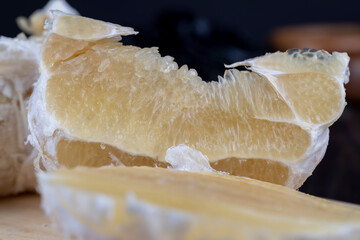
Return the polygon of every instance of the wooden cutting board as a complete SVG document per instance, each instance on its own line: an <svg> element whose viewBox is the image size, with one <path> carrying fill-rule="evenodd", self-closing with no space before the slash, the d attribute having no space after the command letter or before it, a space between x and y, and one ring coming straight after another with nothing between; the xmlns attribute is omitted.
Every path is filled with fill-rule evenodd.
<svg viewBox="0 0 360 240"><path fill-rule="evenodd" d="M17 196L2 198L0 198L0 240L46 240L64 240L60 233L52 228L49 220L41 209L40 206L40 197L35 194L23 194Z"/></svg>

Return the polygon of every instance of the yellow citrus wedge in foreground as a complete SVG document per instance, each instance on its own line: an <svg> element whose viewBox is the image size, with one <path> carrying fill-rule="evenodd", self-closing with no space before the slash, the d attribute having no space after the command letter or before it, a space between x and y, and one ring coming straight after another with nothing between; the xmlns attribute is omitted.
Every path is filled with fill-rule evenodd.
<svg viewBox="0 0 360 240"><path fill-rule="evenodd" d="M46 213L62 231L67 238L76 239L154 239L158 240L191 239L237 239L241 240L258 239L264 240L321 239L358 239L360 232L360 211L346 206L318 198L281 186L250 179L217 174L192 173L185 171L176 171L160 168L138 167L119 167L63 169L48 173L39 173L38 179L42 196L42 206Z"/></svg>
<svg viewBox="0 0 360 240"><path fill-rule="evenodd" d="M167 149L181 145L200 152L215 170L298 188L312 172L325 153L329 134L328 128L341 114L345 105L345 93L343 84L348 80L348 66L349 58L346 53L332 53L305 49L279 52L237 63L230 67L241 65L249 66L252 71L239 71L233 68L225 71L224 77L220 77L218 82L204 82L195 71L184 65L180 69L171 56L161 57L156 48L141 48L133 46L124 46L119 40L121 36L136 33L130 28L87 18L56 12L53 22L48 26L50 32L43 47L40 78L36 85L29 107L29 121L33 144L41 151L45 169L55 169L61 166L72 167L81 165L98 166L117 164L129 166L140 165L166 167L171 165L166 159ZM186 160L179 158L178 164L187 164ZM177 151L177 156L182 154L181 147Z"/></svg>

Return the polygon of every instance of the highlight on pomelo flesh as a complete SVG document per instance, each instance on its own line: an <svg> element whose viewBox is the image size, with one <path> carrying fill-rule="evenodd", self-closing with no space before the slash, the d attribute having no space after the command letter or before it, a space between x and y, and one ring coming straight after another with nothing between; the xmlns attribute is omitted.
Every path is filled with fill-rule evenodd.
<svg viewBox="0 0 360 240"><path fill-rule="evenodd" d="M128 239L183 240L204 239L208 240L223 239L256 240L254 239L269 240L281 239L288 240L331 240L340 239L344 240L357 239L360 234L360 210L315 197L278 185L245 178L226 175L169 170L161 168L137 167L118 167L62 169L52 172L38 174L38 178L42 200L42 207L50 218L63 233L67 239Z"/></svg>
<svg viewBox="0 0 360 240"><path fill-rule="evenodd" d="M240 176L244 176L296 188L300 187L325 154L329 136L328 127L340 117L345 105L345 94L344 85L349 77L348 66L349 58L346 53L319 51L312 49L297 49L269 54L230 65L220 80L207 83L200 78L194 69L190 69L185 65L179 68L170 56L161 57L156 48L141 48L120 43L121 36L137 33L132 29L88 18L55 12L54 20L48 24L49 33L43 47L41 62L41 75L31 98L29 108L29 122L32 143L41 153L43 166L50 171L62 167L91 166L95 167L111 165L172 167L173 163L178 166L187 165L188 159L201 155L213 170ZM166 155L169 149L173 156L187 155L177 158L176 163ZM236 66L246 66L251 71L238 71Z"/></svg>

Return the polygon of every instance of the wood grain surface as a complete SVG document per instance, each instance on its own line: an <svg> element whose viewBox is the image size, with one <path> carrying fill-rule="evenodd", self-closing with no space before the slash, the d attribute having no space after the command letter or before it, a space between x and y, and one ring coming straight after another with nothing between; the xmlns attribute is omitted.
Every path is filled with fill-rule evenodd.
<svg viewBox="0 0 360 240"><path fill-rule="evenodd" d="M0 240L60 240L64 240L60 233L53 229L49 220L41 209L40 206L40 196L33 194L24 194L16 196L8 197L4 198L0 198Z"/></svg>

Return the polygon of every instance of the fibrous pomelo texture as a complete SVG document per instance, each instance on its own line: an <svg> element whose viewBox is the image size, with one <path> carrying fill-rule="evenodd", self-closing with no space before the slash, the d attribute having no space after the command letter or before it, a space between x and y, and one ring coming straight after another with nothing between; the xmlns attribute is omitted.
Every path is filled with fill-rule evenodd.
<svg viewBox="0 0 360 240"><path fill-rule="evenodd" d="M250 179L217 174L193 173L185 171L176 171L159 168L139 167L118 167L61 169L57 171L38 174L43 209L63 232L66 237L80 239L155 239L159 240L180 239L239 239L244 240L263 239L304 239L358 239L360 232L360 211L349 207L304 194L282 186Z"/></svg>
<svg viewBox="0 0 360 240"><path fill-rule="evenodd" d="M38 66L40 55L40 43L32 40L20 37L12 39L13 38L0 37L0 196L17 193L24 191L34 190L36 181L34 173L33 161L37 156L37 151L29 144L25 144L28 133L26 113L25 107L32 90L32 84L36 81L39 76Z"/></svg>
<svg viewBox="0 0 360 240"><path fill-rule="evenodd" d="M346 53L335 52L331 55L324 51L302 50L293 50L283 53L278 52L235 64L248 66L253 72L230 69L218 81L207 83L198 76L196 71L185 66L179 68L170 56L161 57L156 48L140 48L133 46L126 46L117 41L121 34L133 34L132 29L81 17L56 13L52 30L43 47L40 77L30 103L29 122L34 144L42 153L44 166L48 169L54 169L60 166L73 167L80 165L99 166L112 164L158 166L165 167L171 165L165 161L166 149L183 144L205 155L214 169L232 174L250 177L297 188L304 182L324 155L328 139L328 128L341 114L345 105L345 93L343 85L348 79L348 67L349 58Z"/></svg>
<svg viewBox="0 0 360 240"><path fill-rule="evenodd" d="M29 20L23 17L17 18L19 27L28 33L40 36L31 36L27 39L24 34L20 34L15 38L9 38L0 36L0 196L3 195L13 194L25 191L34 191L36 183L33 161L37 158L38 152L31 145L26 143L26 139L29 133L28 129L26 108L28 100L32 91L32 86L39 76L40 50L43 39L40 35L43 33L43 24L48 15L50 10L59 9L71 13L75 13L73 9L63 0L51 0L43 9L34 11Z"/></svg>

